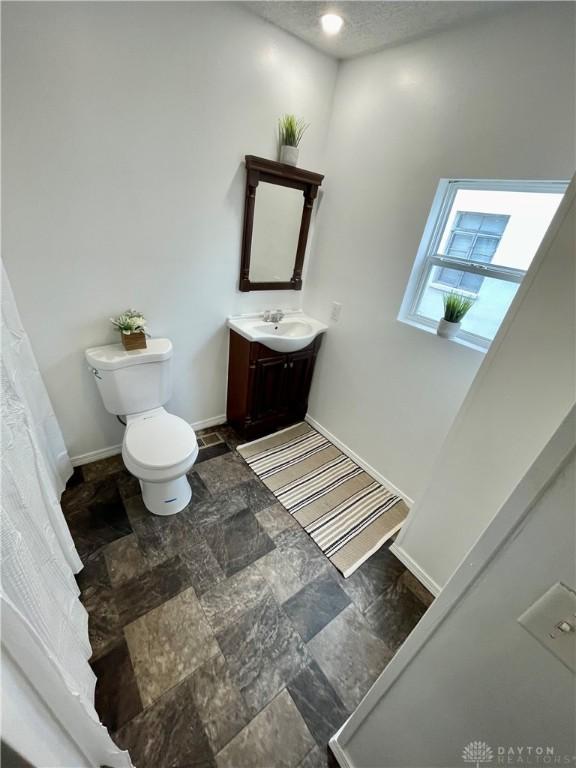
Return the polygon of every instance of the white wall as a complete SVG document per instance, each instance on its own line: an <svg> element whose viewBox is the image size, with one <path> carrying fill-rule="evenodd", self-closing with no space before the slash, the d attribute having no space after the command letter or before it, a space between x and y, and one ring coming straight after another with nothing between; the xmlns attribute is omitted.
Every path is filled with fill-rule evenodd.
<svg viewBox="0 0 576 768"><path fill-rule="evenodd" d="M241 294L237 291L245 177L242 161L246 152L275 158L278 116L293 111L311 123L301 147L301 165L321 172L337 63L233 3L9 3L3 5L3 254L16 298L72 456L120 443L122 429L103 407L83 360L84 347L116 340L107 318L132 305L147 314L152 333L174 339L176 388L169 409L193 423L225 412L227 337L223 322L228 314L274 306L299 307L301 293Z"/></svg>
<svg viewBox="0 0 576 768"><path fill-rule="evenodd" d="M406 562L416 567L432 585L443 586L517 484L576 399L575 263L576 259L576 184L573 180L560 207L507 316L476 378L437 458L428 486L413 508L394 545L394 551Z"/></svg>
<svg viewBox="0 0 576 768"><path fill-rule="evenodd" d="M461 756L463 748L472 741L484 741L494 749L493 765L572 765L576 751L574 674L517 623L517 618L558 581L576 590L574 551L575 528L574 505L575 494L574 421L546 451L528 480L523 483L450 584L398 652L337 739L351 768L456 767L465 765ZM549 482L549 465L572 446L572 457L541 496L539 487ZM529 759L527 747L553 747L555 757L537 760L535 753ZM498 748L525 748L523 756L498 757ZM534 496L540 497L532 507Z"/></svg>
<svg viewBox="0 0 576 768"><path fill-rule="evenodd" d="M319 357L310 403L310 414L412 499L421 494L430 476L433 461L483 359L483 354L398 322L397 316L439 178L569 178L574 170L574 6L567 3L537 3L385 51L341 64L329 139L326 192L319 218L316 245L305 286L304 309L327 321L332 300L344 304L340 322L329 330Z"/></svg>

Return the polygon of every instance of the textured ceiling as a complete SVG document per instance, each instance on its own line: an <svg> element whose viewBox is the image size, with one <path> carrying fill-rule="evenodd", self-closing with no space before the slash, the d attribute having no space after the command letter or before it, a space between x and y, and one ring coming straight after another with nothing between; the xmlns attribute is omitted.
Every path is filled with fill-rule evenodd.
<svg viewBox="0 0 576 768"><path fill-rule="evenodd" d="M298 37L316 48L339 59L346 59L414 39L436 31L480 17L500 12L513 5L518 6L518 2L447 1L387 2L357 0L345 2L337 2L294 0L290 1L278 0L271 1L262 0L254 2L244 2L245 6L260 16ZM344 25L340 33L333 37L325 36L320 25L320 16L328 12L336 12L344 18Z"/></svg>

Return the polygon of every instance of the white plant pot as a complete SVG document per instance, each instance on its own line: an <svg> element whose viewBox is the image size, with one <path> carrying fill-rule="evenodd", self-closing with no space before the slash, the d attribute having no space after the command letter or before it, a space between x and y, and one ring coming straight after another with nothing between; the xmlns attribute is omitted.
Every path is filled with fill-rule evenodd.
<svg viewBox="0 0 576 768"><path fill-rule="evenodd" d="M299 151L297 147L286 145L282 145L280 149L280 162L289 165L296 166L298 161L298 157Z"/></svg>
<svg viewBox="0 0 576 768"><path fill-rule="evenodd" d="M451 339L455 338L458 334L461 326L461 322L454 322L448 321L442 318L439 321L437 329L437 335L441 337Z"/></svg>

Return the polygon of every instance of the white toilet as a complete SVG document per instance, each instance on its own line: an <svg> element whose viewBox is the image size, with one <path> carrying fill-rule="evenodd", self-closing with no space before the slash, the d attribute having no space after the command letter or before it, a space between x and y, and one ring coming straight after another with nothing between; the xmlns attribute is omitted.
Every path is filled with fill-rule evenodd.
<svg viewBox="0 0 576 768"><path fill-rule="evenodd" d="M126 417L126 427L122 449L124 463L129 472L139 479L145 505L153 514L168 515L181 511L190 503L192 492L186 474L192 467L198 455L198 447L194 429L182 419L169 413L162 407L170 398L172 386L171 361L173 348L170 339L149 339L147 349L126 351L120 343L87 349L85 353L107 411L113 414Z"/></svg>

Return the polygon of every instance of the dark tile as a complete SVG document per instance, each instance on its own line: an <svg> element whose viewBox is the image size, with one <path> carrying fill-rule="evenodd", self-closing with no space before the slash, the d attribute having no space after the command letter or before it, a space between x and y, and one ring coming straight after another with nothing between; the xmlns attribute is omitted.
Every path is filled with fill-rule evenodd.
<svg viewBox="0 0 576 768"><path fill-rule="evenodd" d="M190 571L185 560L179 555L164 562L133 579L124 583L114 591L114 595L120 621L123 627L178 594L190 585Z"/></svg>
<svg viewBox="0 0 576 768"><path fill-rule="evenodd" d="M210 496L197 504L191 506L185 513L195 527L202 529L223 523L228 518L246 508L244 495L233 491L226 491Z"/></svg>
<svg viewBox="0 0 576 768"><path fill-rule="evenodd" d="M426 611L426 607L400 580L374 601L364 614L366 621L372 632L383 640L392 651L396 651L410 633Z"/></svg>
<svg viewBox="0 0 576 768"><path fill-rule="evenodd" d="M422 602L425 607L429 607L435 599L434 595L409 571L407 569L402 575L399 582L406 588L410 590L420 602Z"/></svg>
<svg viewBox="0 0 576 768"><path fill-rule="evenodd" d="M223 442L214 444L200 449L196 462L196 466L198 464L215 458L230 453L231 449L226 443Z"/></svg>
<svg viewBox="0 0 576 768"><path fill-rule="evenodd" d="M222 425L217 428L218 433L229 446L232 450L236 450L237 446L247 441L233 428L229 425Z"/></svg>
<svg viewBox="0 0 576 768"><path fill-rule="evenodd" d="M193 509L194 505L198 504L211 497L211 492L197 472L193 469L187 476L192 490L192 498L188 508Z"/></svg>
<svg viewBox="0 0 576 768"><path fill-rule="evenodd" d="M348 717L349 713L336 692L316 662L313 662L292 679L287 686L291 696L315 739L320 747L326 748L329 740L341 726Z"/></svg>
<svg viewBox="0 0 576 768"><path fill-rule="evenodd" d="M268 584L261 574L256 565L252 565L213 587L200 596L200 601L205 614L214 631L221 632L238 621L242 615L259 604L266 597L272 597Z"/></svg>
<svg viewBox="0 0 576 768"><path fill-rule="evenodd" d="M382 594L397 582L405 570L404 566L389 550L386 544L375 553L354 573L346 579L339 574L335 577L343 590L347 593L358 608L363 612Z"/></svg>
<svg viewBox="0 0 576 768"><path fill-rule="evenodd" d="M81 592L81 600L89 615L89 638L93 653L93 658L97 658L109 650L122 639L122 629L117 609L113 590L109 587L100 583L96 583Z"/></svg>
<svg viewBox="0 0 576 768"><path fill-rule="evenodd" d="M303 759L314 748L314 740L288 692L284 690L245 727L217 756L218 768L297 768Z"/></svg>
<svg viewBox="0 0 576 768"><path fill-rule="evenodd" d="M229 452L225 454L197 464L195 470L199 475L211 493L215 494L254 479L255 475L247 464L237 453Z"/></svg>
<svg viewBox="0 0 576 768"><path fill-rule="evenodd" d="M245 503L245 507L255 514L272 505L277 501L273 493L258 479L254 478L236 487L234 491L244 499Z"/></svg>
<svg viewBox="0 0 576 768"><path fill-rule="evenodd" d="M215 766L214 755L195 707L189 680L185 681L168 691L151 706L144 710L115 733L114 738L120 748L129 750L133 763L140 768L207 768Z"/></svg>
<svg viewBox="0 0 576 768"><path fill-rule="evenodd" d="M283 608L289 617L304 641L308 641L315 635L350 603L350 598L343 591L329 574L322 574L303 588L284 603Z"/></svg>
<svg viewBox="0 0 576 768"><path fill-rule="evenodd" d="M209 546L201 536L197 536L182 552L182 557L188 565L191 583L197 595L200 596L226 578L222 569Z"/></svg>
<svg viewBox="0 0 576 768"><path fill-rule="evenodd" d="M83 465L84 478L88 482L95 480L99 480L107 476L116 474L125 470L125 468L121 454L118 454L113 456Z"/></svg>
<svg viewBox="0 0 576 768"><path fill-rule="evenodd" d="M86 482L66 492L63 496L62 503L70 530L81 558L89 557L109 542L128 534L132 531L127 515L114 478L109 478L104 480L90 483Z"/></svg>
<svg viewBox="0 0 576 768"><path fill-rule="evenodd" d="M111 586L102 550L84 561L84 567L76 576L76 580L81 591L82 592L86 591L89 587L96 586L110 587Z"/></svg>
<svg viewBox="0 0 576 768"><path fill-rule="evenodd" d="M184 510L183 512L163 518L154 516L161 519L152 519L149 512L143 519L134 523L136 533L140 550L144 559L149 566L155 566L178 554L194 544L200 535L198 528L194 527Z"/></svg>
<svg viewBox="0 0 576 768"><path fill-rule="evenodd" d="M115 476L116 481L119 492L123 500L125 500L141 494L141 489L139 480L128 472L126 469Z"/></svg>
<svg viewBox="0 0 576 768"><path fill-rule="evenodd" d="M66 489L70 489L79 485L84 482L84 477L81 465L73 468L73 472L71 476L68 480L66 484Z"/></svg>
<svg viewBox="0 0 576 768"><path fill-rule="evenodd" d="M91 664L97 679L95 694L95 707L102 722L112 731L116 730L142 711L142 704L129 653L126 643L122 640L105 654Z"/></svg>
<svg viewBox="0 0 576 768"><path fill-rule="evenodd" d="M221 750L248 722L248 715L245 704L237 688L232 681L229 670L224 658L221 654L217 654L196 670L190 677L190 688L197 711L202 721L210 744L215 753Z"/></svg>
<svg viewBox="0 0 576 768"><path fill-rule="evenodd" d="M266 596L256 606L243 614L238 621L217 635L218 643L228 663L232 678L242 694L251 714L255 714L271 700L310 660L303 642L284 613L279 608L271 596Z"/></svg>
<svg viewBox="0 0 576 768"><path fill-rule="evenodd" d="M268 536L253 514L249 510L245 509L226 519L224 523L217 523L203 528L202 534L225 574L229 576L241 570L261 557L274 548L274 543Z"/></svg>

